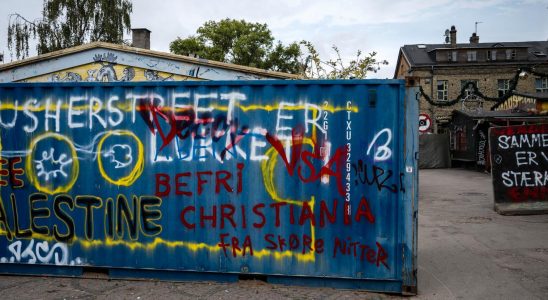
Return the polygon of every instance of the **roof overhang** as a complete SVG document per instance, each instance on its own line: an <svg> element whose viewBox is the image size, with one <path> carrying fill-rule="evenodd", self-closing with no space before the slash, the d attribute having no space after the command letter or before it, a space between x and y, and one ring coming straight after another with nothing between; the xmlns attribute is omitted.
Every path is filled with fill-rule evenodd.
<svg viewBox="0 0 548 300"><path fill-rule="evenodd" d="M75 54L90 50L101 49L116 51L132 54L189 64L200 66L216 68L231 71L240 72L273 79L300 79L301 76L287 73L272 71L256 68L221 62L198 58L157 51L138 48L121 45L102 42L95 42L40 55L22 60L0 65L0 73L5 71L43 62L59 59L66 56Z"/></svg>

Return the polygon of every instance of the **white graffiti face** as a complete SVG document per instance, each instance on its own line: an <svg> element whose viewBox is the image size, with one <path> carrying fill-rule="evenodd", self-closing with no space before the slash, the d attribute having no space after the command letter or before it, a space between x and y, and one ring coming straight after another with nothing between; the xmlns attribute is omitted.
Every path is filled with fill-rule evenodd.
<svg viewBox="0 0 548 300"><path fill-rule="evenodd" d="M62 153L56 158L54 154L54 148L50 148L49 152L44 150L42 153L42 159L38 160L34 160L36 167L38 177L43 177L46 181L53 177L53 178L57 178L58 175L62 175L65 179L68 175L65 170L65 166L72 164L72 160L64 153Z"/></svg>
<svg viewBox="0 0 548 300"><path fill-rule="evenodd" d="M130 165L133 161L132 150L130 146L125 144L115 144L105 153L102 155L105 157L109 157L114 164L114 168L124 168Z"/></svg>
<svg viewBox="0 0 548 300"><path fill-rule="evenodd" d="M91 82L92 82L96 81L95 74L97 70L91 69L89 70L87 70L88 77L87 75L86 81Z"/></svg>

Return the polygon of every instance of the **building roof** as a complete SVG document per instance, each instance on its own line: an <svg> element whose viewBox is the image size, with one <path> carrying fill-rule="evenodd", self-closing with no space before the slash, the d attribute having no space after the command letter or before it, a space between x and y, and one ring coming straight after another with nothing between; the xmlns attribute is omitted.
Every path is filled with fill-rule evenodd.
<svg viewBox="0 0 548 300"><path fill-rule="evenodd" d="M169 67L174 70L183 69L182 66L187 66L191 65L201 67L203 71L204 69L213 70L210 74L220 71L230 72L235 74L234 78L238 78L237 74L243 75L247 79L300 79L299 75L273 71L233 64L169 53L102 42L94 42L49 53L5 64L0 64L0 82L7 82L21 80L25 79L32 72L28 69L33 66L41 66L48 65L47 72L57 71L76 65L93 62L93 56L88 55L87 61L82 61L82 53L85 52L92 54L98 50L129 54L135 57L133 61L136 62L147 60L153 62L148 64L151 69L163 64L166 69ZM61 59L71 56L73 61L71 66L71 62L67 61L63 64ZM6 77L9 72L14 74L9 74L10 78L2 80L2 73ZM216 80L215 77L208 78L206 75L204 79ZM34 76L40 75L34 71ZM17 78L17 70L20 73ZM77 61L76 56L81 58ZM168 70L157 70L167 72Z"/></svg>
<svg viewBox="0 0 548 300"><path fill-rule="evenodd" d="M451 45L447 44L421 44L405 45L401 48L401 52L409 63L411 67L424 66L439 65L436 61L436 57L435 50L468 49L494 49L499 48L503 49L510 48L528 48L527 62L535 63L542 62L548 62L548 41L530 41L526 42L498 42L473 44L469 43L461 44L457 44L457 48L451 48ZM452 63L449 65L471 65L471 63ZM508 63L508 61L499 60L501 61L490 62L490 64L495 63ZM544 53L544 56L535 55L535 53ZM514 64L519 61L514 60L510 62Z"/></svg>
<svg viewBox="0 0 548 300"><path fill-rule="evenodd" d="M526 93L518 92L514 91L513 94L514 95L530 98L539 100L544 101L548 101L548 92L542 92L530 93Z"/></svg>
<svg viewBox="0 0 548 300"><path fill-rule="evenodd" d="M485 111L477 112L458 110L453 110L452 115L461 114L475 120L484 119L489 120L502 119L506 120L506 119L510 120L515 119L546 119L548 118L544 115L535 114L530 112L519 112L497 111Z"/></svg>

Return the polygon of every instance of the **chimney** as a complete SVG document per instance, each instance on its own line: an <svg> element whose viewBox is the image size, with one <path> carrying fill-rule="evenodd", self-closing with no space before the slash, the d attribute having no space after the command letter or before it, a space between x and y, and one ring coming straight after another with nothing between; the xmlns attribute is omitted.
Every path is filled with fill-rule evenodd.
<svg viewBox="0 0 548 300"><path fill-rule="evenodd" d="M479 42L479 36L474 32L470 38L470 40L469 38L470 44L478 44Z"/></svg>
<svg viewBox="0 0 548 300"><path fill-rule="evenodd" d="M145 28L134 28L136 29L132 29L132 46L137 48L150 49L150 35L151 31Z"/></svg>
<svg viewBox="0 0 548 300"><path fill-rule="evenodd" d="M450 36L450 43L452 48L456 48L457 46L457 36L456 38L457 31L454 25L452 27L451 25Z"/></svg>

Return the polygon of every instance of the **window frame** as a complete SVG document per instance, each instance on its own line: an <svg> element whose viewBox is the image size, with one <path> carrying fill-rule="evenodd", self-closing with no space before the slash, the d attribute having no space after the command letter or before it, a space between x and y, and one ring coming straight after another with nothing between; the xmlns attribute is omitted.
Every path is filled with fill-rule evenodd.
<svg viewBox="0 0 548 300"><path fill-rule="evenodd" d="M468 52L467 50L467 61L470 62L476 62L477 60L477 51L473 50L469 50Z"/></svg>
<svg viewBox="0 0 548 300"><path fill-rule="evenodd" d="M499 98L503 96L510 91L510 79L497 79L497 93ZM502 82L502 86L501 88L501 84Z"/></svg>
<svg viewBox="0 0 548 300"><path fill-rule="evenodd" d="M468 139L466 131L466 126L464 126L463 125L462 130L457 130L456 135L456 151L464 152L468 151Z"/></svg>
<svg viewBox="0 0 548 300"><path fill-rule="evenodd" d="M457 51L451 51L450 53L451 61L456 62L458 61L458 55Z"/></svg>
<svg viewBox="0 0 548 300"><path fill-rule="evenodd" d="M448 80L437 80L436 83L436 99L439 101L448 101ZM440 90L440 84L442 85L443 89ZM442 96L440 99L440 92Z"/></svg>
<svg viewBox="0 0 548 300"><path fill-rule="evenodd" d="M497 50L487 50L487 60L490 61L496 61L497 59Z"/></svg>
<svg viewBox="0 0 548 300"><path fill-rule="evenodd" d="M514 49L506 49L506 59L509 60L514 60L516 57L516 50Z"/></svg>
<svg viewBox="0 0 548 300"><path fill-rule="evenodd" d="M539 78L535 78L535 91L538 93L548 93L548 77L537 77Z"/></svg>

